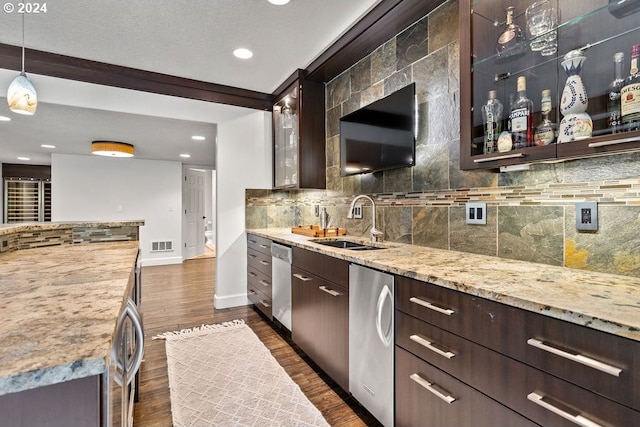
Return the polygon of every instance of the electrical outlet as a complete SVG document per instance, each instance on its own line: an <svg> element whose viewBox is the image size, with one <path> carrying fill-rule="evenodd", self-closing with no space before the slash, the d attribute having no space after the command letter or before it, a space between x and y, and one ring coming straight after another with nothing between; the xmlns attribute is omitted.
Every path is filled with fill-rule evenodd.
<svg viewBox="0 0 640 427"><path fill-rule="evenodd" d="M598 231L598 215L597 202L581 202L576 204L576 229L583 231Z"/></svg>
<svg viewBox="0 0 640 427"><path fill-rule="evenodd" d="M465 203L466 215L466 224L486 225L487 210L485 202L475 202L471 203Z"/></svg>
<svg viewBox="0 0 640 427"><path fill-rule="evenodd" d="M362 211L363 207L363 205L361 204L357 204L353 207L353 211L352 211L354 220L355 219L362 219L363 215Z"/></svg>
<svg viewBox="0 0 640 427"><path fill-rule="evenodd" d="M319 205L315 205L315 217L319 217L319 207L320 209Z"/></svg>

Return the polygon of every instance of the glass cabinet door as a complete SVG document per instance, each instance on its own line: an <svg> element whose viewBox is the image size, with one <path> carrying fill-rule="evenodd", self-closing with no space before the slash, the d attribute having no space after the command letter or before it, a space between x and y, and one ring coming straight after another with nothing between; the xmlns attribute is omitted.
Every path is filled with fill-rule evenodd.
<svg viewBox="0 0 640 427"><path fill-rule="evenodd" d="M298 85L296 84L289 89L286 94L277 101L273 108L274 130L274 188L295 187L298 185L298 162L299 120Z"/></svg>
<svg viewBox="0 0 640 427"><path fill-rule="evenodd" d="M614 79L614 53L623 52L622 77L630 74L630 52L633 44L640 44L640 1L627 1L625 11L617 8L618 1L600 0L461 0L461 164L463 169L488 168L562 158L582 157L606 152L613 146L617 149L639 149L640 134L633 130L629 132L611 125L610 86ZM531 112L532 120L527 124L525 119Z"/></svg>

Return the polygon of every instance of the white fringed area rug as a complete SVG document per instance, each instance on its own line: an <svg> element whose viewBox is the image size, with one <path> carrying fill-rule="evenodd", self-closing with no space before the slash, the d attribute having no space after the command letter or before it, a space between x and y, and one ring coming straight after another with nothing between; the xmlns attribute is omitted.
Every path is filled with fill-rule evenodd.
<svg viewBox="0 0 640 427"><path fill-rule="evenodd" d="M198 328L165 333L153 338L166 338L166 347L173 427L213 427L217 426L288 427L328 426L321 413L315 408L254 333L241 319L217 325L204 325Z"/></svg>

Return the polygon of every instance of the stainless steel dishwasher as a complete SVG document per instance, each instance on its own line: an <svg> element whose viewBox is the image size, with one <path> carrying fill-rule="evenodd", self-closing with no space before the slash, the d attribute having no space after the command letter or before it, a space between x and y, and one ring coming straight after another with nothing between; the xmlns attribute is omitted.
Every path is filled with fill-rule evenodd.
<svg viewBox="0 0 640 427"><path fill-rule="evenodd" d="M394 342L393 338L394 330L393 316L394 312L394 276L355 264L350 264L349 269L349 390L356 399L361 404L386 427L394 426Z"/></svg>
<svg viewBox="0 0 640 427"><path fill-rule="evenodd" d="M272 242L271 248L272 258L272 311L273 317L279 321L284 327L291 331L291 273L292 251L290 247L282 245Z"/></svg>

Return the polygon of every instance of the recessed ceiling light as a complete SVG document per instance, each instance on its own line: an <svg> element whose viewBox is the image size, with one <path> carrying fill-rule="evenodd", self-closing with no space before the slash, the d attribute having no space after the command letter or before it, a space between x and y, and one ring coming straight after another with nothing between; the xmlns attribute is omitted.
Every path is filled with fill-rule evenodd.
<svg viewBox="0 0 640 427"><path fill-rule="evenodd" d="M196 135L192 136L191 138L194 140L198 141L202 141L206 139L204 136Z"/></svg>
<svg viewBox="0 0 640 427"><path fill-rule="evenodd" d="M276 5L284 5L288 3L289 3L290 0L268 0L269 2L270 3Z"/></svg>
<svg viewBox="0 0 640 427"><path fill-rule="evenodd" d="M0 121L11 121L11 118L6 116L0 116Z"/></svg>
<svg viewBox="0 0 640 427"><path fill-rule="evenodd" d="M190 154L182 153L184 154L180 154L180 157L185 158L189 158L191 157Z"/></svg>
<svg viewBox="0 0 640 427"><path fill-rule="evenodd" d="M253 56L253 52L248 49L244 48L239 48L235 50L234 49L233 53L237 58L244 59L248 59L252 57Z"/></svg>
<svg viewBox="0 0 640 427"><path fill-rule="evenodd" d="M27 161L31 160L30 159L29 157L17 157L18 160Z"/></svg>
<svg viewBox="0 0 640 427"><path fill-rule="evenodd" d="M55 145L43 144L41 144L42 149L43 148L54 149L57 147Z"/></svg>

